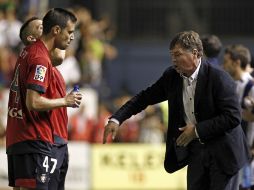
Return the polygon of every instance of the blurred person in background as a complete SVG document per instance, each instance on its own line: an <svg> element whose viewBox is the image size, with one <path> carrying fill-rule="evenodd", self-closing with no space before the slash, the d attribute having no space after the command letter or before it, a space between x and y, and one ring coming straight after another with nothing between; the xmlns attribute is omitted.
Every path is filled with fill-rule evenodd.
<svg viewBox="0 0 254 190"><path fill-rule="evenodd" d="M246 98L250 98L254 99L254 85L253 78L250 74L247 69L250 64L251 60L251 56L250 52L248 48L240 44L230 45L230 46L226 47L224 57L223 67L233 78L236 82L237 86L236 91L238 95L239 99L239 103L240 103L243 110L249 109L249 105L245 103ZM251 168L251 161L245 165L246 166L242 169L241 184L241 188L246 190L249 188L254 188L254 174ZM247 138L248 145L251 153L251 148L254 142L254 123L250 121L243 119L242 122L242 126Z"/></svg>
<svg viewBox="0 0 254 190"><path fill-rule="evenodd" d="M150 143L154 144L158 143L164 143L164 133L166 128L163 124L162 117L162 112L159 106L154 105L152 106L148 106L148 107L145 111L144 118L141 119L140 124L140 129L139 142L144 143Z"/></svg>
<svg viewBox="0 0 254 190"><path fill-rule="evenodd" d="M100 20L96 21L92 19L91 14L87 9L83 8L78 8L80 9L76 9L80 18L82 18L79 25L79 38L77 46L76 56L80 65L82 76L81 82L85 84L89 85L94 88L98 91L100 91L104 81L102 80L105 69L105 60L112 60L116 58L118 53L116 48L111 44L111 41L114 36L114 31L111 26L110 21L108 17L104 17Z"/></svg>
<svg viewBox="0 0 254 190"><path fill-rule="evenodd" d="M2 118L0 118L0 147L5 145L4 142L6 134L6 132L5 128L3 124ZM2 110L0 108L0 114L2 114ZM1 101L1 96L0 99Z"/></svg>
<svg viewBox="0 0 254 190"><path fill-rule="evenodd" d="M79 67L78 62L75 56L74 55L74 49L70 47L66 51L64 59L62 63L63 64L58 65L57 68L61 73L63 77L67 87L71 87L75 85L73 84L79 84L81 79L81 72ZM55 52L58 53L53 57L58 57L58 61L62 60L60 59L59 58L59 53ZM71 74L70 72L71 70ZM61 54L60 55L61 57Z"/></svg>
<svg viewBox="0 0 254 190"><path fill-rule="evenodd" d="M87 25L83 25L82 24L81 29L84 39L83 39L85 50L82 55L83 73L86 73L86 82L92 86L92 87L97 88L100 86L102 77L102 62L104 54L104 47L103 43L100 39L99 36L101 35L101 31L99 26L97 22L93 21L91 24Z"/></svg>
<svg viewBox="0 0 254 190"><path fill-rule="evenodd" d="M214 35L207 34L202 36L201 37L201 42L202 40L204 54L207 61L212 64L220 66L219 60L218 58L223 46L222 47L222 43L218 36Z"/></svg>
<svg viewBox="0 0 254 190"><path fill-rule="evenodd" d="M115 138L120 125L127 119L145 109L149 105L153 105L168 100L169 108L169 114L165 159L164 166L167 172L172 173L187 165L187 190L228 190L239 189L239 186L232 184L237 176L238 171L246 164L249 158L247 143L241 125L241 112L237 94L235 93L236 86L233 80L226 72L215 66L201 60L203 53L203 48L201 40L198 33L191 31L185 31L177 34L172 40L170 44L170 50L173 66L169 67L155 83L132 98L111 116L108 123L105 127L103 143L106 143L109 134L112 134L112 138Z"/></svg>
<svg viewBox="0 0 254 190"><path fill-rule="evenodd" d="M81 141L91 143L93 142L93 135L94 125L95 121L91 118L88 117L85 112L86 107L85 107L84 103L80 105L80 108L78 112L74 114L70 117L69 128L69 139L75 141Z"/></svg>
<svg viewBox="0 0 254 190"><path fill-rule="evenodd" d="M73 34L76 21L76 17L70 12L60 8L56 8L49 11L43 18L43 34L40 40L36 40L33 44L25 48L17 61L14 78L10 89L8 118L7 125L7 136L6 141L8 160L9 184L14 189L64 189L64 181L68 166L67 133L67 116L66 107L78 107L81 101L82 95L79 93L70 93L66 95L64 82L60 73L52 66L49 55L50 51L56 48L62 49L66 49L74 37ZM20 32L22 37L30 23L30 22L24 24ZM56 169L58 162L64 164L61 169ZM50 186L48 185L50 172L51 174ZM36 167L37 174L34 173Z"/></svg>
<svg viewBox="0 0 254 190"><path fill-rule="evenodd" d="M103 135L105 124L107 123L108 119L111 114L111 112L106 103L107 102L101 102L99 103L98 112L97 121L96 121L93 132L93 143L101 143L102 138L103 140ZM112 142L112 139L109 139L109 142Z"/></svg>
<svg viewBox="0 0 254 190"><path fill-rule="evenodd" d="M140 131L139 122L142 117L143 117L143 113L137 115L132 117L123 123L121 129L120 127L118 133L116 136L114 140L114 142L125 143L135 143L139 142ZM130 94L127 92L123 92L123 94L118 97L115 98L113 102L116 111L118 109L124 104L131 98Z"/></svg>
<svg viewBox="0 0 254 190"><path fill-rule="evenodd" d="M21 21L18 20L16 16L16 9L14 5L10 6L9 5L7 9L6 10L6 28L5 33L7 45L13 50L11 51L18 53L20 49L19 46L20 46L19 31L21 27L22 24Z"/></svg>

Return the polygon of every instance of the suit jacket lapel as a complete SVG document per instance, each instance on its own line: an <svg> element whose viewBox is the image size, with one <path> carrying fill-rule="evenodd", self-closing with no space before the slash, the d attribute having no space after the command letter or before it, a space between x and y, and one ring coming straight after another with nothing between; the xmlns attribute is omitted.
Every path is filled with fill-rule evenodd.
<svg viewBox="0 0 254 190"><path fill-rule="evenodd" d="M197 79L196 87L195 91L194 104L194 108L195 112L197 111L197 107L201 96L202 95L202 91L206 88L206 84L207 80L206 73L207 66L205 62L202 62L200 68Z"/></svg>
<svg viewBox="0 0 254 190"><path fill-rule="evenodd" d="M183 78L179 76L177 82L176 96L177 104L179 107L176 109L180 111L179 112L180 115L179 115L181 119L180 123L183 123L184 121L184 112L183 97Z"/></svg>

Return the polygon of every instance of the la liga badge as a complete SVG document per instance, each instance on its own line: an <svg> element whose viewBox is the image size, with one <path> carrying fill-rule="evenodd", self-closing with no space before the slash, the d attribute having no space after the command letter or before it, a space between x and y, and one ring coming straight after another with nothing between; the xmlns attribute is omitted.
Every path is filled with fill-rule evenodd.
<svg viewBox="0 0 254 190"><path fill-rule="evenodd" d="M39 81L43 82L45 77L47 68L46 67L41 65L37 65L36 67L35 76L34 74L34 79Z"/></svg>

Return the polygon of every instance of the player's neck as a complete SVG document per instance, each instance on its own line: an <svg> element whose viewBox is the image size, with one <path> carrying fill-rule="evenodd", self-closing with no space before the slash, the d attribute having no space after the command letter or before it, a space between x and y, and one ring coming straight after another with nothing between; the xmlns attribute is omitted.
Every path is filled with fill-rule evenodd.
<svg viewBox="0 0 254 190"><path fill-rule="evenodd" d="M50 51L55 48L54 45L54 38L51 37L53 36L46 35L42 35L41 39L40 37L41 40L44 44L48 50L49 51Z"/></svg>

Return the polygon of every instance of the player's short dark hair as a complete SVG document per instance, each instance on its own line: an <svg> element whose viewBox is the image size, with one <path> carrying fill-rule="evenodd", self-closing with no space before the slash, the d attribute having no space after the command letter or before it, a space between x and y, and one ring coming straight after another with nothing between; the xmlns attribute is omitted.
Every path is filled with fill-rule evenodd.
<svg viewBox="0 0 254 190"><path fill-rule="evenodd" d="M50 10L46 13L46 14L43 19L43 34L47 34L51 31L52 27L56 26L56 25L60 26L61 29L65 28L67 25L67 23L70 19L74 24L77 20L77 19L75 15L71 12L65 9L59 8L54 8Z"/></svg>
<svg viewBox="0 0 254 190"><path fill-rule="evenodd" d="M218 57L220 52L221 52L222 48L222 44L218 36L214 35L207 34L202 36L201 35L201 40L203 45L204 53L208 58Z"/></svg>
<svg viewBox="0 0 254 190"><path fill-rule="evenodd" d="M26 38L28 31L29 33L28 27L31 22L35 20L41 20L37 17L32 17L30 18L24 22L20 29L19 36L22 42L26 45L27 45Z"/></svg>

